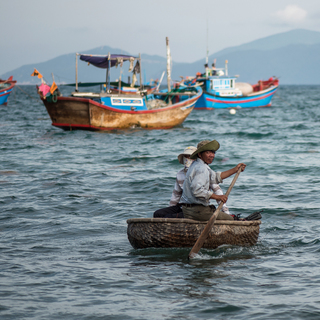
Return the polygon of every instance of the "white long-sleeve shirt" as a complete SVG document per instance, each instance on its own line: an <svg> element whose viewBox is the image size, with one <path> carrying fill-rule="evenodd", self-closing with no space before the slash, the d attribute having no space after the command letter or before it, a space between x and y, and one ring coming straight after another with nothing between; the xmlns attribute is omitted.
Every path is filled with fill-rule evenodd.
<svg viewBox="0 0 320 320"><path fill-rule="evenodd" d="M175 183L173 191L171 197L169 205L173 206L177 205L180 201L183 191L183 184L185 180L186 176L188 170L186 168L182 168L177 174ZM223 191L222 190L218 184L210 184L210 190L217 195L223 195ZM222 208L222 211L228 214L230 214L229 210L226 204L224 204Z"/></svg>
<svg viewBox="0 0 320 320"><path fill-rule="evenodd" d="M176 178L175 184L174 187L169 204L169 206L174 206L178 204L182 195L183 189L183 184L186 177L187 170L188 169L184 168L178 172Z"/></svg>

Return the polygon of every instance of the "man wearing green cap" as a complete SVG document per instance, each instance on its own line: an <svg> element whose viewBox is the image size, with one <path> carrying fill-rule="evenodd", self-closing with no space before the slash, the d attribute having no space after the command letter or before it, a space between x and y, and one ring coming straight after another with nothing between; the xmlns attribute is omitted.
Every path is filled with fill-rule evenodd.
<svg viewBox="0 0 320 320"><path fill-rule="evenodd" d="M192 159L196 159L189 168L183 186L183 193L180 202L182 205L182 210L185 218L203 221L208 221L216 209L213 205L210 205L210 199L214 199L218 201L226 202L228 198L226 195L217 195L210 189L210 185L222 183L223 180L236 173L241 168L243 172L246 166L244 163L240 163L235 167L229 170L222 172L214 172L209 166L215 158L215 152L219 149L220 145L216 140L203 140L197 144L197 150L189 157ZM231 216L221 211L220 210L217 220L234 220L233 216Z"/></svg>
<svg viewBox="0 0 320 320"><path fill-rule="evenodd" d="M176 176L176 180L170 201L169 207L164 208L156 210L153 215L154 218L184 218L182 211L181 204L179 203L182 195L183 189L183 184L188 170L191 164L193 163L194 159L190 159L190 156L198 149L194 146L190 146L185 148L183 152L178 155L179 163L183 164L184 168L179 171ZM218 195L222 195L223 193L219 185L215 184L210 186L213 192ZM230 214L228 207L223 203L222 211L226 213Z"/></svg>

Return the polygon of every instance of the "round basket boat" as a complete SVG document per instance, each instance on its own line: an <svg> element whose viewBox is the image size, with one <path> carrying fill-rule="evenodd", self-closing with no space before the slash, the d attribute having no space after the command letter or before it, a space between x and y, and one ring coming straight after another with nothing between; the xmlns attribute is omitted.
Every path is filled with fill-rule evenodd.
<svg viewBox="0 0 320 320"><path fill-rule="evenodd" d="M157 247L155 248L193 247L198 238L208 222L197 221L188 219L162 218L137 218L127 220L128 225L127 230L128 239L133 248L137 249L142 248ZM261 221L260 220L250 221L236 221L216 220L203 246L205 248L214 249L224 244L243 246L251 246L257 243Z"/></svg>

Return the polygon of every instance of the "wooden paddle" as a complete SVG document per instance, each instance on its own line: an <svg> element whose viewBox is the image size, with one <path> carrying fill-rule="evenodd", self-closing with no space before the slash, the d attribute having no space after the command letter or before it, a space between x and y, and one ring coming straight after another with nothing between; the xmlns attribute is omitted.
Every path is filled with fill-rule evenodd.
<svg viewBox="0 0 320 320"><path fill-rule="evenodd" d="M188 258L194 258L195 256L199 251L203 245L208 236L209 233L224 203L221 201L218 207L214 213L208 221L206 226L200 235L198 239L189 254ZM232 189L242 169L241 167L240 167L236 174L227 191L225 195L228 196Z"/></svg>

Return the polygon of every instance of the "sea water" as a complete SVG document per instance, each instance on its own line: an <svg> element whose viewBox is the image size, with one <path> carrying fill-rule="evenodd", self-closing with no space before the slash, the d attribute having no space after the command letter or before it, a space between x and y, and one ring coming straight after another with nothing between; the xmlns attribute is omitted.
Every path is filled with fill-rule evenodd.
<svg viewBox="0 0 320 320"><path fill-rule="evenodd" d="M181 126L168 130L121 130L109 132L66 131L53 127L49 117L33 86L17 86L10 97L7 106L0 106L0 293L0 319L238 319L320 319L320 218L319 176L320 152L320 86L281 86L273 100L273 107L237 110L233 115L227 109L210 111L194 110ZM168 205L177 172L182 168L176 157L186 147L205 139L217 139L221 146L211 167L217 171L229 170L241 161L248 165L240 175L227 201L230 211L243 217L257 210L262 210L262 221L258 243L252 247L223 246L213 250L202 249L196 259L188 260L189 249L133 249L127 238L127 219L151 217L154 211ZM231 176L220 185L225 192L232 180Z"/></svg>

